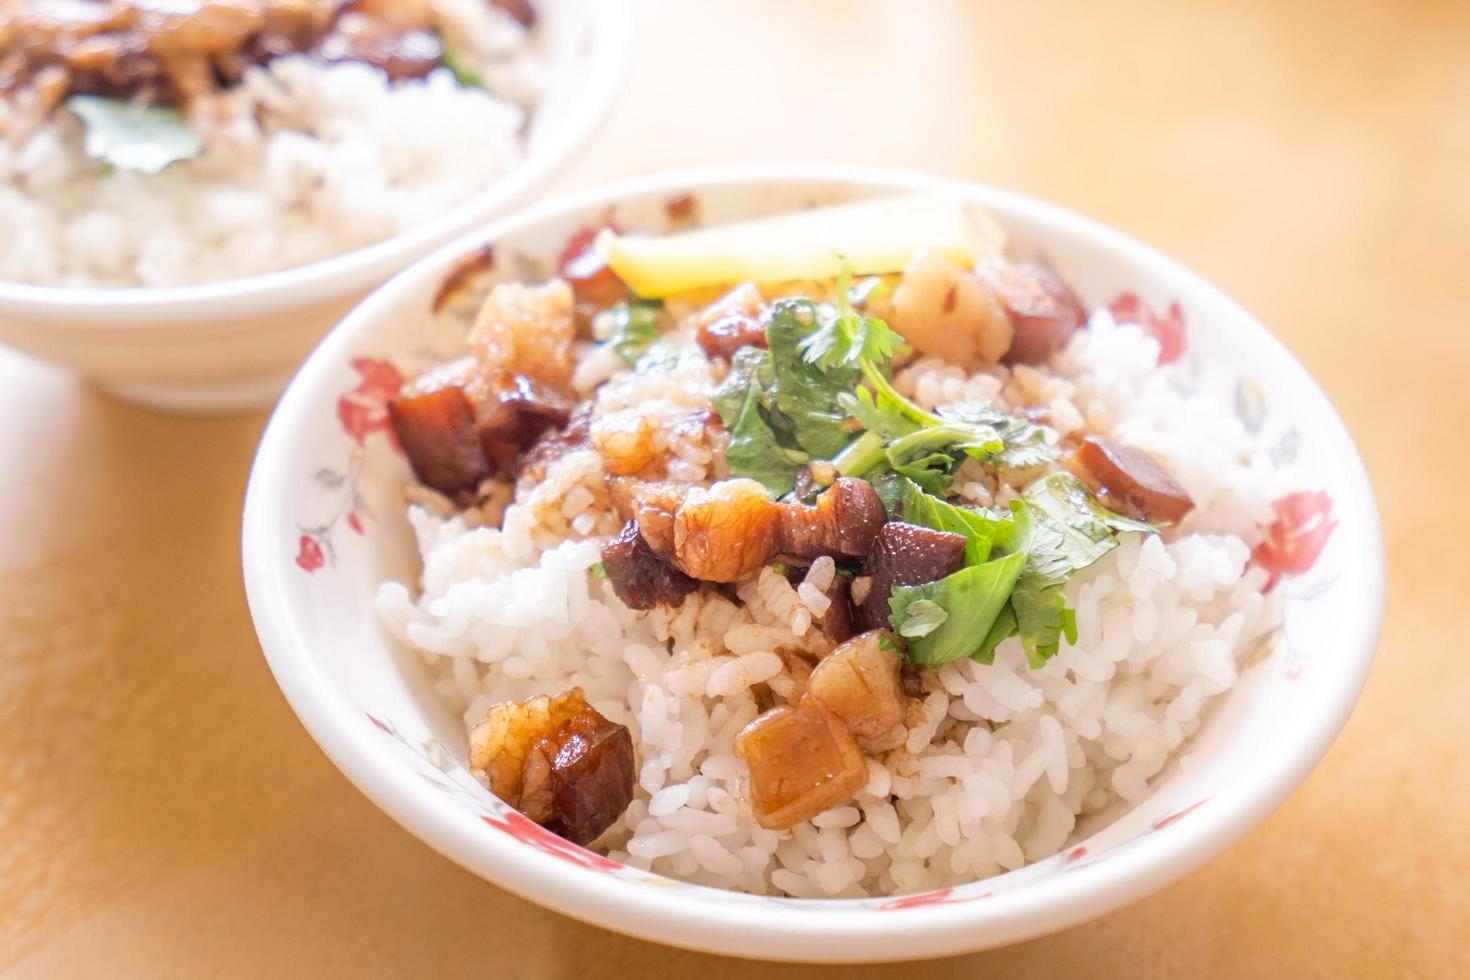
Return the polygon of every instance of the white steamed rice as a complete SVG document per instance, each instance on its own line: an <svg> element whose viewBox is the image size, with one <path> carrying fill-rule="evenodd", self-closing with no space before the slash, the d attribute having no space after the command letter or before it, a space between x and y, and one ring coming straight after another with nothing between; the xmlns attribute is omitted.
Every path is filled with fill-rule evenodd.
<svg viewBox="0 0 1470 980"><path fill-rule="evenodd" d="M380 587L379 610L392 632L424 654L441 697L472 727L492 703L581 686L599 712L631 727L640 766L635 799L604 839L612 858L652 871L713 886L802 897L853 897L942 887L1014 869L1060 851L1081 817L1144 798L1152 780L1196 729L1210 700L1233 686L1244 655L1278 620L1262 571L1249 569L1247 540L1268 517L1278 481L1239 422L1214 400L1188 394L1178 369L1157 367L1155 342L1102 311L1047 366L967 375L933 360L900 370L897 387L926 406L967 398L1049 407L1056 429L1110 434L1161 456L1198 505L1173 537L1125 535L1121 547L1067 584L1067 597L1077 614L1078 639L1040 670L1029 669L1017 639L1005 641L991 667L963 660L923 673L922 711L911 714L906 745L869 766L869 782L856 798L785 833L760 828L743 801L744 764L733 753L734 736L759 712L751 686L764 683L781 696L801 681L803 658L778 656L776 649L821 652L829 646L811 621L820 615L834 565L818 561L796 588L770 569L738 588L744 606L698 592L676 610L630 613L591 572L605 536L616 531L595 451L573 453L553 464L541 485L505 490L484 515L452 516L420 503L409 507L424 562L419 588L392 582ZM713 380L704 359L695 356L666 372L619 372L597 392L599 412L636 404L649 415L671 418L706 400ZM686 479L722 476L722 454L698 444L676 447ZM1015 490L982 477L959 488L979 505L1009 498ZM588 389L604 374L584 364L579 381Z"/></svg>
<svg viewBox="0 0 1470 980"><path fill-rule="evenodd" d="M0 138L0 280L74 286L168 286L232 278L297 266L387 239L442 215L490 186L522 160L522 130L541 85L542 64L529 35L509 18L478 0L434 0L440 14L452 28L459 56L475 66L489 88L462 88L444 67L421 79L391 85L381 71L361 63L324 65L302 56L283 57L248 71L241 85L191 109L188 120L205 144L198 158L174 163L157 175L118 171L108 174L83 152L83 126L70 112L58 110L19 146Z"/></svg>

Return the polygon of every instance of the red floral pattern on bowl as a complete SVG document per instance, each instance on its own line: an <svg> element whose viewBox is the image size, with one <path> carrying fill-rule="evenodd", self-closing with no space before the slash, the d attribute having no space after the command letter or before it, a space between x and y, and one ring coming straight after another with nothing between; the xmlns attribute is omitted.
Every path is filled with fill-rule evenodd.
<svg viewBox="0 0 1470 980"><path fill-rule="evenodd" d="M1183 307L1177 300L1171 300L1165 312L1160 314L1143 302L1135 292L1127 291L1119 294L1107 307L1117 322L1138 324L1159 346L1158 362L1165 365L1174 363L1182 358L1186 350L1187 340Z"/></svg>
<svg viewBox="0 0 1470 980"><path fill-rule="evenodd" d="M1304 575L1315 565L1337 524L1331 519L1332 500L1324 490L1294 492L1280 498L1272 504L1276 519L1264 529L1264 537L1252 552L1252 563L1269 573L1268 587L1274 586L1283 575Z"/></svg>

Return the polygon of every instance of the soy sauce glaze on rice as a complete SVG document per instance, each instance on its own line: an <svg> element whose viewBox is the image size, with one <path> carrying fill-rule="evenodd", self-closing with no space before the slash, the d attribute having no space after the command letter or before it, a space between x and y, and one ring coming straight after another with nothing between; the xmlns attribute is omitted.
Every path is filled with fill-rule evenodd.
<svg viewBox="0 0 1470 980"><path fill-rule="evenodd" d="M882 894L972 880L1057 852L1082 818L1137 799L1196 725L1205 700L1233 685L1238 658L1274 621L1262 573L1245 568L1264 481L1247 434L1212 402L1178 392L1151 339L1084 306L1054 271L980 245L963 261L919 250L890 273L854 255L835 276L662 291L658 263L606 235L544 284L495 284L477 310L466 356L409 382L389 410L418 480L410 512L425 562L419 598L392 582L379 595L385 622L430 659L444 697L467 717L471 765L495 793L558 833L648 869L720 886L801 896ZM1231 460L1193 453L1202 436Z"/></svg>
<svg viewBox="0 0 1470 980"><path fill-rule="evenodd" d="M0 227L15 244L0 247L0 278L99 285L161 285L252 273L307 261L386 237L467 198L513 161L525 111L535 100L537 67L528 42L535 13L525 0L27 0L0 14ZM357 220L333 220L346 191L354 191ZM444 162L392 143L439 145Z"/></svg>

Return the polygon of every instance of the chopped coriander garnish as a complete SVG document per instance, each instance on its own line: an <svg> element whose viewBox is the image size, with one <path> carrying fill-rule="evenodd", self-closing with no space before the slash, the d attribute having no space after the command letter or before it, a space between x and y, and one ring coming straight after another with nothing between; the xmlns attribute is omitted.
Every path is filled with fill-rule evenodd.
<svg viewBox="0 0 1470 980"><path fill-rule="evenodd" d="M105 174L112 168L154 175L173 163L197 157L203 150L203 141L186 123L181 112L174 108L143 105L86 94L75 94L66 99L65 106L83 122L85 133L83 149L87 156L102 162Z"/></svg>
<svg viewBox="0 0 1470 980"><path fill-rule="evenodd" d="M1066 580L1117 546L1117 533L1151 528L1105 510L1080 481L1062 472L1034 482L1009 508L978 510L945 500L959 466L972 457L995 469L1028 469L1054 462L1060 455L1053 430L978 402L961 402L929 412L899 392L890 379L892 359L907 349L902 337L879 318L859 314L853 306L851 278L845 265L837 281L835 306L799 298L775 303L766 323L767 349L741 348L713 401L731 437L727 455L732 475L760 480L774 496L790 493L803 466L810 475L861 477L871 481L890 517L965 536L964 566L941 580L891 590L889 624L907 643L906 660L929 667L969 656L988 664L1002 640L1019 634L1031 664L1037 668L1058 652L1062 637L1076 638L1075 616L1061 593Z"/></svg>
<svg viewBox="0 0 1470 980"><path fill-rule="evenodd" d="M611 322L608 342L627 365L634 366L647 351L658 335L658 318L662 305L656 301L635 300L631 302L618 303L605 312Z"/></svg>

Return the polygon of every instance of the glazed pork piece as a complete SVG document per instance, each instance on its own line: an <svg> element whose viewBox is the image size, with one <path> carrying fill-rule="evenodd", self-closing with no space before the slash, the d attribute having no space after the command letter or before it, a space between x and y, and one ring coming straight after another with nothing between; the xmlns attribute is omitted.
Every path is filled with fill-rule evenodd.
<svg viewBox="0 0 1470 980"><path fill-rule="evenodd" d="M942 257L931 253L920 253L910 262L892 299L894 327L922 354L940 358L967 371L974 371L999 362L1011 346L1014 330L1003 308L972 272L961 269Z"/></svg>
<svg viewBox="0 0 1470 980"><path fill-rule="evenodd" d="M786 830L850 799L867 781L866 753L874 755L902 744L910 700L903 692L898 647L890 635L876 629L842 643L817 665L809 677L806 692L795 704L778 706L763 713L743 729L736 740L735 752L750 768L750 803L757 822L767 829Z"/></svg>
<svg viewBox="0 0 1470 980"><path fill-rule="evenodd" d="M625 521L633 521L638 524L641 535L653 552L666 558L673 554L675 541L674 534L675 515L690 490L689 485L666 481L653 481L614 476L607 481L614 508Z"/></svg>
<svg viewBox="0 0 1470 980"><path fill-rule="evenodd" d="M472 491L491 474L491 467L483 446L476 420L477 409L471 397L477 369L473 358L467 356L426 373L406 384L399 394L388 402L388 411L398 439L418 478L428 486L450 495Z"/></svg>
<svg viewBox="0 0 1470 980"><path fill-rule="evenodd" d="M644 538L637 520L629 520L618 534L604 546L601 557L604 569L619 599L632 610L647 610L659 606L678 606L687 595L698 587L698 582L673 566L667 558L655 552Z"/></svg>
<svg viewBox="0 0 1470 980"><path fill-rule="evenodd" d="M368 0L255 0L248 2L217 0L37 0L20 4L10 16L9 40L0 59L0 90L23 86L53 68L65 73L64 90L121 99L141 98L154 104L177 104L239 81L247 67L287 54L312 53L325 62L360 61L379 67L395 79L421 77L443 63L443 50L425 2Z"/></svg>
<svg viewBox="0 0 1470 980"><path fill-rule="evenodd" d="M676 563L694 578L714 582L737 582L783 554L809 559L821 556L856 557L867 553L885 518L883 506L871 484L864 480L842 478L821 493L811 507L796 501L781 503L771 501L761 483L747 479L724 480L708 488L693 488L674 515L674 554Z"/></svg>
<svg viewBox="0 0 1470 980"><path fill-rule="evenodd" d="M494 705L470 734L472 770L486 778L492 792L536 822L577 844L591 843L619 818L632 798L635 769L633 745L628 727L611 722L587 703L580 687L560 694Z"/></svg>
<svg viewBox="0 0 1470 980"><path fill-rule="evenodd" d="M882 526L864 560L861 580L862 597L857 603L859 625L869 630L886 626L889 615L889 598L894 586L918 585L938 580L960 569L963 563L965 538L958 534L895 521Z"/></svg>
<svg viewBox="0 0 1470 980"><path fill-rule="evenodd" d="M727 361L733 360L735 354L739 349L749 346L765 348L767 344L765 326L759 319L741 312L729 312L699 326L696 340L709 359L722 358Z"/></svg>
<svg viewBox="0 0 1470 980"><path fill-rule="evenodd" d="M819 494L814 505L808 506L796 501L784 505L781 514L781 554L803 558L813 558L824 555L853 558L865 555L886 519L884 507L874 486L864 479L839 477L832 485Z"/></svg>
<svg viewBox="0 0 1470 980"><path fill-rule="evenodd" d="M531 447L546 431L567 426L577 399L568 384L571 375L573 331L571 292L563 281L555 280L537 288L507 283L493 288L480 311L470 338L473 354L412 380L389 404L390 419L416 475L427 485L449 496L471 493L487 475L512 472L521 453Z"/></svg>
<svg viewBox="0 0 1470 980"><path fill-rule="evenodd" d="M1187 493L1155 459L1143 451L1090 435L1066 460L1067 468L1095 493L1100 503L1120 513L1145 521L1177 523L1194 507L1193 502Z"/></svg>
<svg viewBox="0 0 1470 980"><path fill-rule="evenodd" d="M809 695L794 705L781 705L760 715L740 732L735 743L735 754L749 765L750 804L756 821L765 829L785 830L847 800L865 784L868 775L864 754L843 720Z"/></svg>
<svg viewBox="0 0 1470 980"><path fill-rule="evenodd" d="M698 580L721 583L736 582L754 573L773 559L781 550L781 506L770 500L763 485L751 479L732 479L719 482L708 488L694 487L674 515L674 560L686 573Z"/></svg>
<svg viewBox="0 0 1470 980"><path fill-rule="evenodd" d="M1057 351L1087 322L1087 312L1068 285L1047 266L1037 263L1013 263L1000 255L987 258L972 271L959 268L937 256L922 253L910 262L893 297L894 326L921 352L973 370L996 364L1041 364Z"/></svg>
<svg viewBox="0 0 1470 980"><path fill-rule="evenodd" d="M1036 263L1013 264L998 255L980 264L975 272L983 287L994 297L1005 312L1013 329L1012 342L1002 359L1005 364L1040 364L1056 353L1087 320L1086 310L1071 289L1047 266Z"/></svg>
<svg viewBox="0 0 1470 980"><path fill-rule="evenodd" d="M904 693L900 677L900 648L895 638L883 630L872 630L843 642L817 665L808 682L808 694L844 721L865 752L872 754L894 748L902 742L909 699Z"/></svg>

